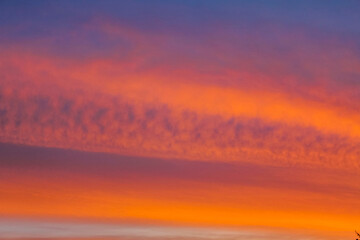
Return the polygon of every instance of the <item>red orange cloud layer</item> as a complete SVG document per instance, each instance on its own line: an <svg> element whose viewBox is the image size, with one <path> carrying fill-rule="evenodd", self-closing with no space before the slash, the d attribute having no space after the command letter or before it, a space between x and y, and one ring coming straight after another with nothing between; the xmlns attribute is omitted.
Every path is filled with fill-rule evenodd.
<svg viewBox="0 0 360 240"><path fill-rule="evenodd" d="M343 171L293 168L266 167L250 164L210 163L179 160L175 161L78 152L74 151L15 146L1 144L0 149L7 160L2 162L1 169L0 211L3 216L54 218L117 220L128 222L183 224L214 226L268 226L293 229L311 229L331 231L346 231L349 225L355 225L359 207L357 196L359 189L359 176L345 175ZM26 160L23 156L29 156Z"/></svg>
<svg viewBox="0 0 360 240"><path fill-rule="evenodd" d="M172 41L145 35L106 24L101 30L115 38L128 39L139 48L121 59L115 54L96 59L81 60L64 56L58 57L50 53L42 54L26 48L21 52L7 49L1 60L2 88L1 114L2 127L1 138L3 142L24 143L35 145L124 153L147 156L156 156L206 160L241 161L280 165L296 164L309 166L316 165L335 167L357 168L359 155L360 115L353 109L357 103L350 107L340 91L333 98L323 99L324 92L315 93L323 78L330 74L318 64L319 69L302 64L313 75L320 75L313 86L301 86L309 91L309 95L294 94L288 90L291 86L274 89L270 85L286 79L291 83L301 78L299 71L283 73L288 66L273 66L278 72L254 72L254 66L245 69L240 62L247 62L239 55L235 60L231 54L226 61L234 61L214 70L217 74L196 71L189 66L188 60L210 72L213 65L189 59L192 55L186 52L179 56L172 52L167 56L165 50L153 45ZM226 78L227 86L216 82L215 76ZM200 48L204 56L215 53L210 50ZM351 71L358 71L354 59L354 70L350 64ZM158 65L156 58L165 58ZM234 69L233 64L239 64L239 70ZM260 82L262 87L254 88ZM337 81L329 79L329 84ZM255 55L256 59L264 57Z"/></svg>
<svg viewBox="0 0 360 240"><path fill-rule="evenodd" d="M0 59L0 142L42 147L37 151L21 147L13 150L29 154L18 155L8 154L14 145L1 146L3 159L0 163L0 215L10 216L87 218L203 225L241 225L344 230L356 224L358 211L360 140L359 88L354 80L360 73L360 59L352 50L352 41L345 47L338 38L330 33L324 39L304 30L284 31L279 27L272 26L276 39L260 39L256 31L249 30L245 36L232 35L224 30L206 35L206 39L167 34L153 34L99 20L70 31L71 41L76 42L63 52L56 48L57 41L51 37L3 44ZM94 31L106 44L101 52L81 48L81 40ZM104 152L123 155L116 157L93 152ZM90 153L73 152L68 149L85 151ZM48 150L52 147L68 150Z"/></svg>

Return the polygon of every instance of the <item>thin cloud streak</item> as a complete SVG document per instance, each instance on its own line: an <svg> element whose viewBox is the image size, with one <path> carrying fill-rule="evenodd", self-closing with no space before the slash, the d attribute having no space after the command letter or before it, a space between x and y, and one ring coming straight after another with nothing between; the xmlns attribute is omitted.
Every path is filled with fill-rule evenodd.
<svg viewBox="0 0 360 240"><path fill-rule="evenodd" d="M120 239L156 239L167 240L171 239L192 240L198 239L199 240L221 240L270 239L321 239L325 239L324 236L318 235L286 233L281 233L274 231L257 229L230 229L187 227L151 226L142 226L118 224L81 223L77 222L68 223L60 222L54 222L48 221L44 222L36 220L32 221L16 220L0 220L0 239L7 239L61 239L111 239L115 238Z"/></svg>

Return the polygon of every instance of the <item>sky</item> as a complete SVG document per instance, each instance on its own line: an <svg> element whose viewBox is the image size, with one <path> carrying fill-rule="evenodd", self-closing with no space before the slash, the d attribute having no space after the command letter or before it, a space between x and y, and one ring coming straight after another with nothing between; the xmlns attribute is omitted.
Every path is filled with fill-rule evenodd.
<svg viewBox="0 0 360 240"><path fill-rule="evenodd" d="M108 239L134 240L143 239L178 240L352 239L360 225L360 17L360 1L230 0L192 0L112 1L108 0L16 1L1 0L0 5L0 239L65 239L69 240Z"/></svg>

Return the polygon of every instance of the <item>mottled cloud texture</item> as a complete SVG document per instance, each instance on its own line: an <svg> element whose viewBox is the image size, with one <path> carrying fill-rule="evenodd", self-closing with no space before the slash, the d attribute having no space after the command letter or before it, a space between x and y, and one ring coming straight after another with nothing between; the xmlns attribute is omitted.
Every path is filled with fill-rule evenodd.
<svg viewBox="0 0 360 240"><path fill-rule="evenodd" d="M220 64L216 74L198 71L203 68L215 71L211 63L206 62L215 50L199 48L197 58L205 58L188 69L186 65L193 61L192 54L185 50L178 53L178 48L166 50L175 52L165 53L162 46L172 42L165 37L157 38L128 30L101 22L99 35L107 34L120 41L125 38L139 43L139 50L122 58L116 53L122 53L121 49L100 58L77 59L70 56L58 56L51 52L37 53L39 46L10 46L15 49L26 47L22 50L5 50L1 62L2 88L1 117L2 141L8 142L96 151L205 160L247 161L271 164L302 164L354 168L358 168L360 123L356 105L348 106L348 99L338 95L331 99L322 99L326 93L316 92L309 96L290 92L294 86L282 86L276 89L270 86L279 84L284 74L289 74L289 84L299 84L303 78L297 69L290 73L286 62L277 72L269 66L275 73L259 70L252 74L250 69L243 70L239 61L247 61L240 55L235 59L230 55L227 63ZM312 74L331 74L319 69L324 67L321 62L317 68L311 67ZM321 84L314 81L315 86L305 86L310 93ZM245 57L263 58L250 51ZM293 57L286 52L282 58ZM91 31L82 26L81 31ZM238 64L240 69L233 70ZM181 62L177 57L184 58Z"/></svg>
<svg viewBox="0 0 360 240"><path fill-rule="evenodd" d="M357 227L360 157L360 33L359 2L355 1L157 1L75 1L50 2L44 1L1 1L0 6L0 184L0 214L9 217L104 219L159 222L163 225L176 224L223 226L259 226L324 231L346 231Z"/></svg>

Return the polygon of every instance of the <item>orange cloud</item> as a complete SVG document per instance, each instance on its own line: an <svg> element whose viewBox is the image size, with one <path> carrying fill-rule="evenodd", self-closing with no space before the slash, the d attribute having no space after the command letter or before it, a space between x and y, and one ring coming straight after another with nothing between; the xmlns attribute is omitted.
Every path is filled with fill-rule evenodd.
<svg viewBox="0 0 360 240"><path fill-rule="evenodd" d="M225 163L210 163L137 158L113 155L78 152L73 151L4 145L1 148L7 161L3 161L1 166L0 197L0 214L4 216L54 218L118 220L134 222L186 224L204 226L259 226L330 231L345 231L350 226L356 226L359 203L357 197L359 186L358 176L347 175L342 171L295 168L272 168L255 165L244 165Z"/></svg>
<svg viewBox="0 0 360 240"><path fill-rule="evenodd" d="M80 63L29 54L13 53L9 51L2 60L2 122L1 142L7 142L97 151L113 152L134 155L209 160L254 162L275 165L296 165L354 168L358 168L360 126L358 113L348 108L317 102L282 92L274 93L265 89L256 91L251 89L233 88L198 82L196 77L182 81L180 75L176 79L150 71L135 73L118 67L123 62L105 60Z"/></svg>

